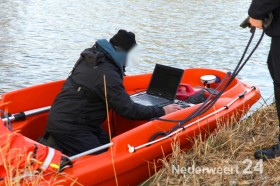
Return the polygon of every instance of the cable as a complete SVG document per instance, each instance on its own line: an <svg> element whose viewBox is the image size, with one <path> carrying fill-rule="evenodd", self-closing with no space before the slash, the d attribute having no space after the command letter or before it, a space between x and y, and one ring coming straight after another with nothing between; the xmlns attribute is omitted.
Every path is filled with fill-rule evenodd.
<svg viewBox="0 0 280 186"><path fill-rule="evenodd" d="M210 102L209 103L201 112L197 112L200 114L198 115L201 115L208 111L216 102L219 99L226 89L238 74L245 65L249 60L259 45L264 36L264 32L263 32L261 37L259 40L259 41L250 54L247 58L243 63L242 65L242 62L253 39L255 32L256 31L254 31L249 41L241 58L241 59L238 64L234 71L229 80L223 88L214 99ZM187 118L183 121L181 123L185 124L185 123L198 116L197 114L191 114L190 117ZM174 130L170 130L172 131L176 130L176 127ZM221 86L221 83L220 84Z"/></svg>
<svg viewBox="0 0 280 186"><path fill-rule="evenodd" d="M173 132L179 128L181 128L184 124L197 117L205 113L212 108L212 107L218 100L222 95L235 78L247 63L256 50L260 44L262 40L264 35L264 31L263 31L261 36L256 45L246 59L243 61L254 38L256 29L252 29L252 34L241 57L241 58L238 63L233 72L234 73L227 73L226 77L221 81L215 90L207 99L201 106L194 111L186 118L182 120L173 120L157 118L153 120L157 120L165 122L178 122L178 124L173 127L167 132L161 131L156 133L151 137L149 141L154 141L157 137L161 136L165 136ZM225 85L223 87L218 93L218 91L224 83ZM217 90L218 94L216 95L214 94ZM225 82L226 80L227 78L228 80L226 83ZM214 97L213 99L211 98Z"/></svg>

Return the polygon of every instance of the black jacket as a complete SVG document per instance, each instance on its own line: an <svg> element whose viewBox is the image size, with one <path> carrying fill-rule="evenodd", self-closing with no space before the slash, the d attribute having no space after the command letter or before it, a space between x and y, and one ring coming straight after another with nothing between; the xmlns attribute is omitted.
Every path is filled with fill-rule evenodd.
<svg viewBox="0 0 280 186"><path fill-rule="evenodd" d="M106 109L104 89L104 75L106 79L107 94L109 107L118 114L127 118L132 119L147 120L156 117L164 116L164 112L163 108L148 106L144 106L134 103L126 92L123 83L123 66L125 58L125 55L116 51L108 41L104 40L99 40L94 47L87 49L82 53L80 58L73 69L72 74L66 81L60 93L56 98L54 103L51 108L49 115L47 126L47 132L52 133L69 133L83 131L91 131L94 133L99 133L102 129L102 124L106 118Z"/></svg>
<svg viewBox="0 0 280 186"><path fill-rule="evenodd" d="M275 37L280 37L280 0L253 0L251 5L249 9L249 16L255 19L263 20L268 17L268 16L272 11L273 15L273 21L270 27L267 29L265 31L268 36Z"/></svg>

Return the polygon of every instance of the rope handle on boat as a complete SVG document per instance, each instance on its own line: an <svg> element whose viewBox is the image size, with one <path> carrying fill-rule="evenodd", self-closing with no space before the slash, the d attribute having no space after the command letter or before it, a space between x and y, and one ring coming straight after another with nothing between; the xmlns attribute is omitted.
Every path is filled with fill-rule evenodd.
<svg viewBox="0 0 280 186"><path fill-rule="evenodd" d="M234 99L228 103L228 104L213 112L209 114L208 115L198 119L199 120L193 121L193 122L182 127L168 134L164 132L161 132L161 136L163 136L163 137L149 141L149 142L135 147L128 144L128 151L131 153L133 153L140 149L151 145L161 141L170 137L188 128L193 125L202 121L224 110L229 109L231 105L235 103L237 100L242 99L246 96L245 95L253 91L254 90L256 90L256 86L255 88L253 85L249 91L245 91L239 95ZM157 135L156 137L158 137Z"/></svg>

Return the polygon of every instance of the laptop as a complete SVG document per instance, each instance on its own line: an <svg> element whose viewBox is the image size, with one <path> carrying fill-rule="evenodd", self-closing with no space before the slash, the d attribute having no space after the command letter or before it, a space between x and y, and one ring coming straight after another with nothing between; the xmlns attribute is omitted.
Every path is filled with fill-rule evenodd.
<svg viewBox="0 0 280 186"><path fill-rule="evenodd" d="M154 106L163 107L170 104L174 103L175 97L184 72L184 70L172 67L156 64L147 91L132 95L131 98L134 102L145 106Z"/></svg>

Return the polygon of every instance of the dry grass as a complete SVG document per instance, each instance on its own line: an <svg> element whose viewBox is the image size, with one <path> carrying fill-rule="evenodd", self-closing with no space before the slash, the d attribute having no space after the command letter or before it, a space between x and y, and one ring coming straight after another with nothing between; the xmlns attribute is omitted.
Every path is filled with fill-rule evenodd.
<svg viewBox="0 0 280 186"><path fill-rule="evenodd" d="M258 170L254 171L254 167L257 165L258 161L254 159L253 154L258 149L268 147L276 143L278 136L278 120L277 120L275 107L273 106L268 106L257 111L250 117L234 125L226 125L220 128L218 133L212 135L204 142L201 137L195 140L192 150L185 152L181 150L178 144L173 144L173 152L169 158L163 160L164 167L151 179L151 185L280 185L280 158L275 159L263 162L263 173L261 174ZM206 172L198 174L186 173L178 173L172 170L172 165L178 168L195 166L200 168L204 167L213 168L222 168L225 172L217 174ZM248 164L250 162L242 162L245 161L252 161L252 165L249 174L243 174L242 172ZM237 165L239 168L239 173L236 173ZM228 170L231 169L229 172L224 170Z"/></svg>
<svg viewBox="0 0 280 186"><path fill-rule="evenodd" d="M7 171L7 174L5 178L1 183L0 181L0 185L12 186L16 186L27 185L32 186L43 185L48 186L71 185L69 186L75 185L80 186L83 184L81 184L76 180L64 173L59 174L55 172L51 172L45 173L47 172L42 172L30 169L31 168L27 166L23 168L15 167L13 164L11 167L11 164L6 162L4 166L6 171ZM14 160L17 161L21 161L19 160Z"/></svg>
<svg viewBox="0 0 280 186"><path fill-rule="evenodd" d="M38 185L49 185L53 186L57 185L82 185L76 180L72 178L64 172L60 173L55 172L50 170L45 172L34 169L31 165L31 161L38 161L31 158L33 153L26 154L22 149L16 148L10 148L9 138L7 138L7 142L3 144L0 148L0 172L4 179L0 181L0 185L12 186L31 185L37 186ZM4 175L3 173L7 173Z"/></svg>

